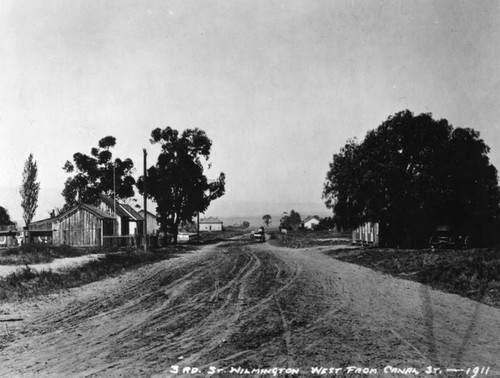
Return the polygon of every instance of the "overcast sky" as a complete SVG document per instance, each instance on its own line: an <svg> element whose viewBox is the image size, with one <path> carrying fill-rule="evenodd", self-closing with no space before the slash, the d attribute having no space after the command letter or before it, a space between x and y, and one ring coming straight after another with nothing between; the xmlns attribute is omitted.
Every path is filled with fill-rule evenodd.
<svg viewBox="0 0 500 378"><path fill-rule="evenodd" d="M330 160L349 137L362 137L392 114L407 108L415 113L432 112L435 118L445 118L455 126L476 128L490 147L493 165L500 168L500 1L321 1L271 0L253 1L107 1L44 1L2 0L0 7L0 187L18 188L24 163L30 152L38 163L41 197L36 219L45 218L52 207L62 205L62 198L48 195L62 190L66 176L61 167L76 152L89 153L99 139L109 134L118 138L114 156L134 160L138 177L142 170L142 148L148 148L150 163L157 157L148 140L152 128L170 126L180 130L199 126L213 140L211 177L225 171L227 178L227 194L217 201L216 211L226 211L233 201L322 202L321 193ZM0 205L6 207L14 219L21 219L20 197L16 190L1 190Z"/></svg>

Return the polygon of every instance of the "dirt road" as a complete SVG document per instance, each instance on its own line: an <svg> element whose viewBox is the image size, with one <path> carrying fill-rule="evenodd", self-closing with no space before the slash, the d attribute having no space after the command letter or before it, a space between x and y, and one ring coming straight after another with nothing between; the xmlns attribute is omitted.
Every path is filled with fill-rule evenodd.
<svg viewBox="0 0 500 378"><path fill-rule="evenodd" d="M435 371L435 376L466 376L445 369L489 368L487 377L500 376L500 310L453 295L435 291L419 284L395 278L325 256L320 250L275 248L266 244L249 244L234 242L205 248L185 256L142 268L116 278L91 284L62 295L30 304L0 306L4 314L25 319L9 325L9 331L0 330L11 343L0 352L0 376L113 377L157 376L161 377L208 376L216 368L224 370L210 376L343 376L398 377L412 375L427 376L428 366L443 369ZM359 375L349 366L367 370ZM283 370L252 370L274 368Z"/></svg>

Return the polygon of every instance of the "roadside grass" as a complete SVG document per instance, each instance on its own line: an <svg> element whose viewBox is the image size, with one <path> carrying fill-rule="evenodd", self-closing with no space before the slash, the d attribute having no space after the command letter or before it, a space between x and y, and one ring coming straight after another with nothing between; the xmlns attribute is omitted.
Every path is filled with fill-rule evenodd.
<svg viewBox="0 0 500 378"><path fill-rule="evenodd" d="M65 246L54 247L41 244L28 244L18 247L0 250L0 265L21 265L32 264L49 263L57 258L72 257L76 257L91 253L92 251Z"/></svg>
<svg viewBox="0 0 500 378"><path fill-rule="evenodd" d="M370 248L345 251L331 251L326 253L340 260L368 267L378 271L425 284L437 289L469 298L491 306L500 307L500 252L499 248L459 250L439 250L433 251L429 249L417 250L403 250Z"/></svg>
<svg viewBox="0 0 500 378"><path fill-rule="evenodd" d="M351 239L351 233L346 233L334 231L313 231L309 230L287 231L287 234L281 234L278 230L274 230L270 232L270 244L279 247L296 248L300 248L316 246L324 246L346 244L347 240Z"/></svg>
<svg viewBox="0 0 500 378"><path fill-rule="evenodd" d="M54 271L50 270L38 272L27 266L5 277L0 280L0 301L14 301L41 295L56 293L62 290L79 286L106 278L116 276L125 271L137 268L144 265L170 259L181 253L192 250L193 246L169 246L168 248L160 249L153 252L146 252L134 249L123 252L108 253L103 256L85 263L79 266Z"/></svg>

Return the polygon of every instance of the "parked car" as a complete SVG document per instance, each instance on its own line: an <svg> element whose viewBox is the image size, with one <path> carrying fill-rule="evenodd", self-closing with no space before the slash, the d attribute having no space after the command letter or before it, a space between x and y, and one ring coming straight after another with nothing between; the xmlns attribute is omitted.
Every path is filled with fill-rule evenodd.
<svg viewBox="0 0 500 378"><path fill-rule="evenodd" d="M454 232L450 226L439 226L431 237L429 241L429 246L433 249L456 248L470 248L470 236Z"/></svg>
<svg viewBox="0 0 500 378"><path fill-rule="evenodd" d="M265 240L266 240L264 227L260 227L259 229L252 231L251 235L251 239L256 241L265 242Z"/></svg>

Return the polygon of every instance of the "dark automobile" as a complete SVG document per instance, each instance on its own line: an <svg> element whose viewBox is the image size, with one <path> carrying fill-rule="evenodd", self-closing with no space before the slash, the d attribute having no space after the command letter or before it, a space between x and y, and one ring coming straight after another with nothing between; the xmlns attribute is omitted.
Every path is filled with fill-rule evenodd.
<svg viewBox="0 0 500 378"><path fill-rule="evenodd" d="M251 239L254 240L258 241L265 242L265 232L263 227L260 227L260 228L256 230L251 233Z"/></svg>
<svg viewBox="0 0 500 378"><path fill-rule="evenodd" d="M434 249L457 248L466 248L470 247L470 237L467 235L459 234L453 231L453 229L449 226L439 226L431 237L429 243L430 248Z"/></svg>

